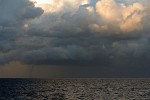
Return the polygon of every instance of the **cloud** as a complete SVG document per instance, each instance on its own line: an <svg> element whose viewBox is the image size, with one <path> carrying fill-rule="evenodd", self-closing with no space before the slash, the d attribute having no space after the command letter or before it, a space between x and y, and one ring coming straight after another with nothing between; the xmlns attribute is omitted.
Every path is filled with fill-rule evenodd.
<svg viewBox="0 0 150 100"><path fill-rule="evenodd" d="M35 4L27 0L17 0L13 1L1 0L4 6L0 6L2 8L0 11L2 15L0 18L0 36L0 49L1 53L0 62L2 64L6 64L13 61L17 61L25 64L34 65L67 65L71 66L75 65L80 66L123 66L148 66L149 55L149 48L150 50L149 41L149 29L144 27L149 27L147 24L149 18L147 8L143 7L142 3L134 3L129 5L121 4L112 0L91 1L87 1L83 2L80 0L61 0L55 1L45 4ZM7 8L4 7L7 6Z"/></svg>
<svg viewBox="0 0 150 100"><path fill-rule="evenodd" d="M44 11L40 8L36 8L33 3L32 3L27 0L17 0L13 1L5 0L0 0L0 14L1 12L0 21L0 54L0 64L5 64L16 59L15 53L14 53L18 47L17 48L16 42L17 38L19 38L23 32L22 28L24 27L24 24L29 22L29 20L39 17L43 12Z"/></svg>
<svg viewBox="0 0 150 100"><path fill-rule="evenodd" d="M12 27L18 26L24 22L25 21L31 19L33 19L39 16L43 13L43 10L40 8L35 8L33 3L32 3L27 0L20 0L22 1L18 0L13 1L5 0L1 0L0 3L0 10L1 8L0 13L1 13L0 20L0 25L3 27L9 27L14 26Z"/></svg>
<svg viewBox="0 0 150 100"><path fill-rule="evenodd" d="M101 0L96 3L96 11L99 15L99 20L101 21L97 24L91 24L89 27L93 30L97 32L97 31L101 31L105 29L106 30L112 30L116 31L129 32L137 30L141 30L143 28L142 23L142 19L144 16L144 8L142 4L138 3L134 3L131 5L120 4L116 2L113 0Z"/></svg>

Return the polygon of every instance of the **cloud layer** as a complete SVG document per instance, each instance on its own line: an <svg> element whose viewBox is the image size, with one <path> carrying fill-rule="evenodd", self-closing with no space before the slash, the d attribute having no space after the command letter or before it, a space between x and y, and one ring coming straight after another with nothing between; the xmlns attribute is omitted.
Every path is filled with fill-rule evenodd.
<svg viewBox="0 0 150 100"><path fill-rule="evenodd" d="M34 3L28 0L0 0L0 14L1 12L0 21L0 64L6 64L13 61L18 61L25 64L38 65L67 65L71 66L75 65L80 66L124 66L149 66L148 62L150 53L149 52L150 48L149 43L150 43L149 38L150 37L149 32L150 32L148 22L150 17L149 14L149 8L141 3L137 2L129 5L125 5L124 3L119 3L113 0L87 1L89 0L57 0L57 2L53 0L49 3L42 3L38 2L34 4Z"/></svg>

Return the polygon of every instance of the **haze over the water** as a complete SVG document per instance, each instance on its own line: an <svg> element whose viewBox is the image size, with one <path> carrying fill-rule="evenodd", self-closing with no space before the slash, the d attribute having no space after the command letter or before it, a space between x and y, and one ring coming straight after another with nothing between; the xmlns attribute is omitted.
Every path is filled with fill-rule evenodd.
<svg viewBox="0 0 150 100"><path fill-rule="evenodd" d="M149 77L150 55L150 4L149 0L0 0L0 70L0 77Z"/></svg>

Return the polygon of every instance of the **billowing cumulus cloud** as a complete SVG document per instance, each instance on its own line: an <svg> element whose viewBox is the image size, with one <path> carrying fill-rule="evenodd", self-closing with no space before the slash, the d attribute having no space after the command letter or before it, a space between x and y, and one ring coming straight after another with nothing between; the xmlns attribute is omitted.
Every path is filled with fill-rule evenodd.
<svg viewBox="0 0 150 100"><path fill-rule="evenodd" d="M135 66L149 66L148 62L150 53L149 52L150 48L149 43L150 43L149 39L150 37L149 32L150 32L148 23L149 15L148 16L149 11L147 7L143 4L139 2L133 3L128 5L123 3L117 2L113 0L96 0L92 1L84 0L43 0L45 1L40 0L35 3L30 0L15 0L11 1L5 0L0 0L1 7L0 12L3 16L0 16L0 56L0 64L6 64L10 62L15 61L31 65L67 65L71 66L75 65L88 66L126 66L132 67Z"/></svg>
<svg viewBox="0 0 150 100"><path fill-rule="evenodd" d="M144 6L142 4L138 3L134 3L130 5L120 4L119 4L113 0L100 0L102 1L98 1L96 5L96 11L99 15L100 23L96 24L91 24L89 27L93 30L97 32L97 31L101 31L105 29L106 30L110 30L126 32L130 32L136 30L140 30L144 27L142 25L142 20L144 16Z"/></svg>

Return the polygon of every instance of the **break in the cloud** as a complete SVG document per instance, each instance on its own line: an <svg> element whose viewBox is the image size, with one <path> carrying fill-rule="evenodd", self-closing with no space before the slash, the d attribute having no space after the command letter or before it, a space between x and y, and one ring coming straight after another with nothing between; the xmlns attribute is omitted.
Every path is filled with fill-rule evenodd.
<svg viewBox="0 0 150 100"><path fill-rule="evenodd" d="M38 3L34 3L28 0L0 0L0 14L1 12L0 21L0 64L6 64L13 61L18 61L22 63L34 65L67 65L74 66L72 65L93 66L149 66L148 62L150 53L149 52L150 48L149 43L150 43L149 39L150 37L149 32L150 32L148 23L150 18L149 13L149 7L144 5L140 2L136 2L132 4L127 5L123 3L119 3L113 0L98 0L100 1L77 0L36 0Z"/></svg>
<svg viewBox="0 0 150 100"><path fill-rule="evenodd" d="M58 1L54 0L31 0L29 1L35 2L35 6L39 7L43 7L41 8L46 12L63 12L65 10L73 12L71 11L76 10L77 10L80 5L88 4L89 2L89 0L70 0L72 1L68 0L56 0Z"/></svg>

